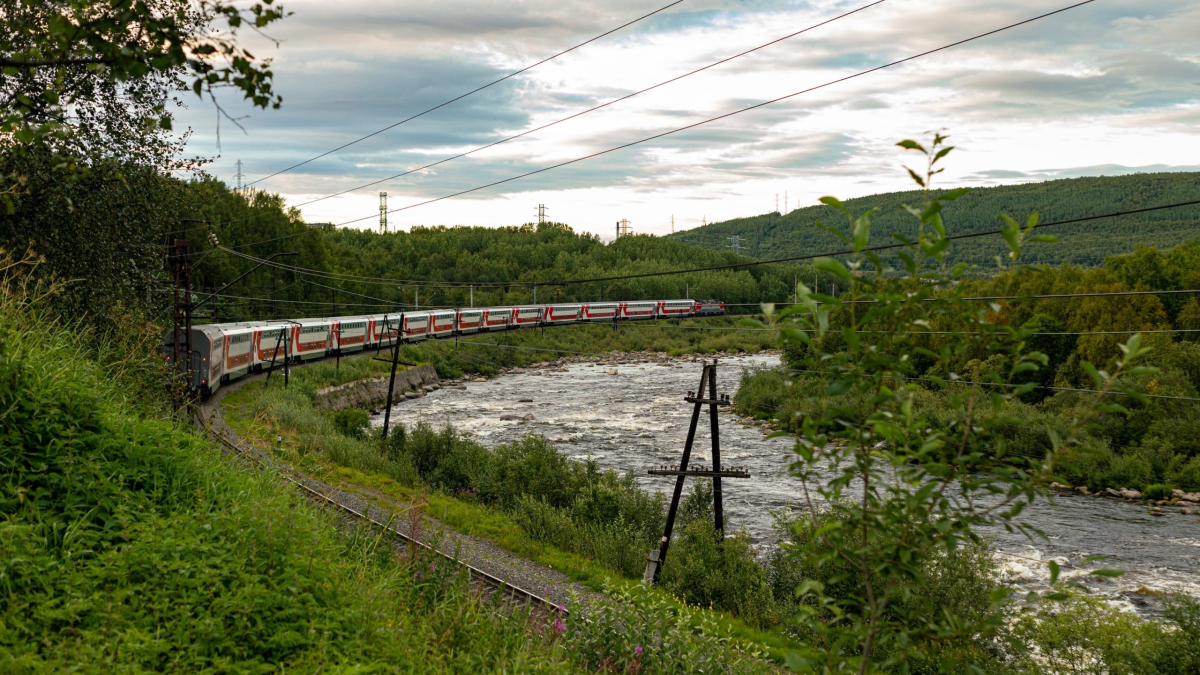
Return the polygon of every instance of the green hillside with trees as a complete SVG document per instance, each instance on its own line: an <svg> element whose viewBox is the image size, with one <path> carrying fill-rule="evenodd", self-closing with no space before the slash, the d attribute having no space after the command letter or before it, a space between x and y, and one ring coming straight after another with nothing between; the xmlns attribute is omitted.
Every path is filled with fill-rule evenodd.
<svg viewBox="0 0 1200 675"><path fill-rule="evenodd" d="M625 275L746 262L750 258L647 235L627 237L609 245L560 223L526 224L500 228L435 226L388 233L306 224L279 196L262 192L236 192L214 179L183 180L131 166L118 178L97 173L71 180L49 154L32 152L0 159L0 170L29 176L26 189L12 197L13 213L0 216L0 247L13 251L31 250L47 259L37 269L38 278L63 282L73 291L54 300L71 315L90 315L109 322L141 314L156 318L168 317L171 286L168 243L185 236L191 243L192 283L200 298L251 269L258 259L277 253L297 253L279 261L311 272L265 267L242 280L205 309L199 320L217 320L339 315L441 306L458 307L525 303L534 301L533 283ZM717 297L730 304L789 299L794 278L812 279L813 269L810 265L772 265L733 270L586 284L541 284L536 299L541 302Z"/></svg>
<svg viewBox="0 0 1200 675"><path fill-rule="evenodd" d="M998 214L1005 213L1021 221L1037 212L1042 223L1193 200L1200 196L1200 173L1158 173L1110 177L1088 177L1009 186L975 188L945 208L944 215L951 236L999 229ZM1151 246L1164 250L1196 237L1200 230L1200 205L1062 226L1053 232L1061 241L1041 247L1023 262L1091 266L1101 264L1106 256L1131 252L1138 246ZM742 253L761 260L845 250L844 243L814 224L842 226L843 220L833 206L817 205L795 209L785 215L774 213L720 222L674 234L668 238L714 250L729 250L732 235L740 235ZM873 218L875 231L881 235L876 244L889 243L886 236L894 232L914 239L917 228L902 206L921 203L925 195L919 190L877 194L844 202L856 214L875 207L880 210ZM995 269L995 258L1008 252L999 236L959 241L949 262L966 262L978 266L981 272ZM897 267L894 257L884 256Z"/></svg>

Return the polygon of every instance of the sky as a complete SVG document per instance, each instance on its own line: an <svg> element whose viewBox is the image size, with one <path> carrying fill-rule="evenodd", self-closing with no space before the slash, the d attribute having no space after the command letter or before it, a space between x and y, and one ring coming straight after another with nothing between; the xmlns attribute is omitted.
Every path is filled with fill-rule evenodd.
<svg viewBox="0 0 1200 675"><path fill-rule="evenodd" d="M474 149L623 96L870 4L875 0L685 0L674 7L457 102L291 171L254 183L257 188L279 193L309 221L378 229L379 191L386 191L391 229L425 225L516 225L534 220L539 203L550 218L609 240L617 220L628 219L634 232L660 235L710 222L812 205L823 195L851 198L914 187L903 167L921 162L894 144L941 129L956 147L937 179L942 186L992 186L1073 177L1159 171L1200 171L1200 8L1193 0L1099 0L1011 30L625 149L432 204L416 204L598 152L810 88L1067 6L1071 0L888 0L725 64L560 124L434 167L321 201L312 201ZM282 0L292 15L247 41L258 58L271 58L280 110L252 109L227 91L219 101L244 129L222 119L211 102L185 97L175 128L191 130L187 153L212 159L206 171L235 186L238 159L248 183L390 125L662 7L672 0L338 0Z"/></svg>

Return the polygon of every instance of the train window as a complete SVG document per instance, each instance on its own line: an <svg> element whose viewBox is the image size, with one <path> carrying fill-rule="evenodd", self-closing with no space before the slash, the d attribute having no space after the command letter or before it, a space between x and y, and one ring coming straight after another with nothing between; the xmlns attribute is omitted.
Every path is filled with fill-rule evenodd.
<svg viewBox="0 0 1200 675"><path fill-rule="evenodd" d="M252 338L251 334L243 334L232 336L231 340L231 344L239 344L247 342Z"/></svg>

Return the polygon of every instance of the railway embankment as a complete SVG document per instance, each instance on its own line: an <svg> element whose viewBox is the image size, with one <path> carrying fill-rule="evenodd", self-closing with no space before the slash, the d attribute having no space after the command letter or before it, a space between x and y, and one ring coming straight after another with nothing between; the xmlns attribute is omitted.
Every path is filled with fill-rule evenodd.
<svg viewBox="0 0 1200 675"><path fill-rule="evenodd" d="M363 408L371 408L386 404L388 393L390 377L372 377L318 389L315 394L321 407L336 411L354 407ZM393 393L394 400L399 400L407 394L417 395L427 387L436 385L439 380L436 370L430 365L422 365L397 373Z"/></svg>
<svg viewBox="0 0 1200 675"><path fill-rule="evenodd" d="M352 480L320 480L247 440L225 421L223 399L238 391L246 382L238 382L220 390L200 406L197 412L198 421L204 429L251 458L255 463L268 466L330 502L348 510L364 514L376 522L400 524L398 531L513 586L542 596L558 605L566 605L573 597L586 599L592 592L563 573L518 556L485 539L464 534L449 527L438 519L422 512L429 504L419 499L403 500ZM436 373L429 365L397 374L397 389L403 375L407 376L404 381L419 387L430 376L436 382ZM352 385L376 381L372 379L355 381L331 389L354 392ZM350 397L343 395L334 399L344 408L357 404L344 402ZM354 527L359 524L347 519L344 524ZM388 380L384 378L384 399Z"/></svg>

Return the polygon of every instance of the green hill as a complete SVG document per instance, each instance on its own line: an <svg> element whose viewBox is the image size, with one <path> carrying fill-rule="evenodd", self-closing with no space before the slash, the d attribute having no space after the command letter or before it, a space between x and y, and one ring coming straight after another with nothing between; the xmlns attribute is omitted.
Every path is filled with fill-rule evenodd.
<svg viewBox="0 0 1200 675"><path fill-rule="evenodd" d="M1058 180L1032 184L974 189L944 210L945 222L952 235L996 229L1000 225L997 215L1003 212L1023 222L1031 213L1038 213L1042 222L1121 211L1200 198L1200 173L1160 173L1110 177L1094 177ZM1149 245L1164 250L1200 235L1200 205L1070 225L1046 231L1059 236L1059 243L1030 247L1025 262L1070 263L1086 266L1100 265L1106 256L1133 251L1138 245ZM785 215L774 213L720 222L670 235L677 240L715 250L729 250L731 235L741 235L741 252L756 258L777 258L840 250L846 247L834 236L813 225L818 221L846 230L845 216L831 207L818 205L794 210ZM915 232L915 219L901 209L903 204L921 201L920 190L875 195L848 200L847 204L856 215L874 206L881 209L873 219L873 243L880 244L894 231L911 237ZM1003 241L997 236L956 242L953 262L965 261L985 268L994 265L995 256L1005 254Z"/></svg>

